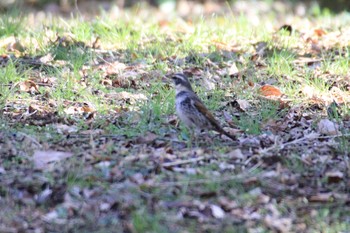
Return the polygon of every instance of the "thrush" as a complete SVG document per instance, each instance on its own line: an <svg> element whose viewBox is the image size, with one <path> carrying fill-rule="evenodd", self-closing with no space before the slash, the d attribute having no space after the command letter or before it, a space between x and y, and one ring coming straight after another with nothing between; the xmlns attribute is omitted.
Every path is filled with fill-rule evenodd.
<svg viewBox="0 0 350 233"><path fill-rule="evenodd" d="M176 112L181 121L190 129L207 130L213 130L228 137L233 140L236 140L236 137L230 134L223 129L210 111L206 107L193 90L191 85L188 79L183 73L177 73L172 76L172 78L175 84L176 95L175 100Z"/></svg>

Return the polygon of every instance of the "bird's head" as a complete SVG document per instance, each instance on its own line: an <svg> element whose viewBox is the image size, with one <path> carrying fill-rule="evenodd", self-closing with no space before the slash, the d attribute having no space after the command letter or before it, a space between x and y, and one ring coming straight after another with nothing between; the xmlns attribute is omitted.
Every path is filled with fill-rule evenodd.
<svg viewBox="0 0 350 233"><path fill-rule="evenodd" d="M171 77L175 84L176 92L178 93L182 91L192 91L193 93L193 90L190 83L188 79L184 74L180 73L175 73L177 74L173 74Z"/></svg>

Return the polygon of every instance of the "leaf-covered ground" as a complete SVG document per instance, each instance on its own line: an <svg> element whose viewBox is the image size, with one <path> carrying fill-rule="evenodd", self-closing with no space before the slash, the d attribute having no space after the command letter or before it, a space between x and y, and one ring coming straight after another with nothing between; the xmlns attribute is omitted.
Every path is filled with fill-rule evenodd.
<svg viewBox="0 0 350 233"><path fill-rule="evenodd" d="M314 5L309 7L298 5L294 7L277 2L273 3L239 1L232 5L179 5L180 10L188 14L167 14L142 6L126 11L110 10L95 17L80 15L68 18L46 15L41 12L19 14L14 11L0 16L0 176L0 232L350 232L350 144L349 139L350 113L349 109L350 73L350 15L346 13L335 15ZM228 132L237 135L236 143L213 132L199 134L191 143L189 131L179 123L174 111L174 91L168 75L175 72L183 72L188 75L198 94Z"/></svg>

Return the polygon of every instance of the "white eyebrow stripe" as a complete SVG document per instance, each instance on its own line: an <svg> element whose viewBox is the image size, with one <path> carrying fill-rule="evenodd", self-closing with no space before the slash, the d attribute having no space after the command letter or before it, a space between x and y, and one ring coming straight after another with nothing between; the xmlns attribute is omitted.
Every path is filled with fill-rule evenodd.
<svg viewBox="0 0 350 233"><path fill-rule="evenodd" d="M182 75L176 74L175 77L180 79L184 81L186 81L184 77Z"/></svg>

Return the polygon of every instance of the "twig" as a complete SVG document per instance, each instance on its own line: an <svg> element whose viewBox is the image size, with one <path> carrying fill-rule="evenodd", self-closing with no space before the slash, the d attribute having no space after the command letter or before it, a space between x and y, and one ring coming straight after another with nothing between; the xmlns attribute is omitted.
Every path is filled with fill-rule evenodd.
<svg viewBox="0 0 350 233"><path fill-rule="evenodd" d="M305 140L310 139L325 139L341 137L349 137L350 135L350 134L341 134L326 136L319 136L319 134L317 133L311 133L301 138L299 138L289 142L278 144L277 145L277 140L274 145L268 148L262 149L261 148L260 154L264 154L270 151L279 147L281 149L289 145L296 144Z"/></svg>
<svg viewBox="0 0 350 233"><path fill-rule="evenodd" d="M296 144L303 141L307 139L315 139L320 137L315 135L319 135L316 133L312 133L300 138L299 138L289 142L278 144L277 145L277 140L273 146L263 149L260 150L260 154L265 154L270 151L277 148L283 149L284 147L289 145Z"/></svg>
<svg viewBox="0 0 350 233"><path fill-rule="evenodd" d="M163 163L162 166L168 168L168 167L172 167L176 166L181 165L192 163L194 163L208 158L210 157L200 157L196 158L192 158L190 159L177 161L173 162Z"/></svg>
<svg viewBox="0 0 350 233"><path fill-rule="evenodd" d="M213 179L203 179L191 180L181 181L167 182L163 182L152 184L149 186L156 187L165 187L182 185L186 184L187 185L206 184L216 182L216 183L220 183L227 182L233 180L242 180L250 176L251 172L252 173L259 167L264 163L260 162L259 162L243 174L235 175L237 176L232 175L225 177L221 177Z"/></svg>

